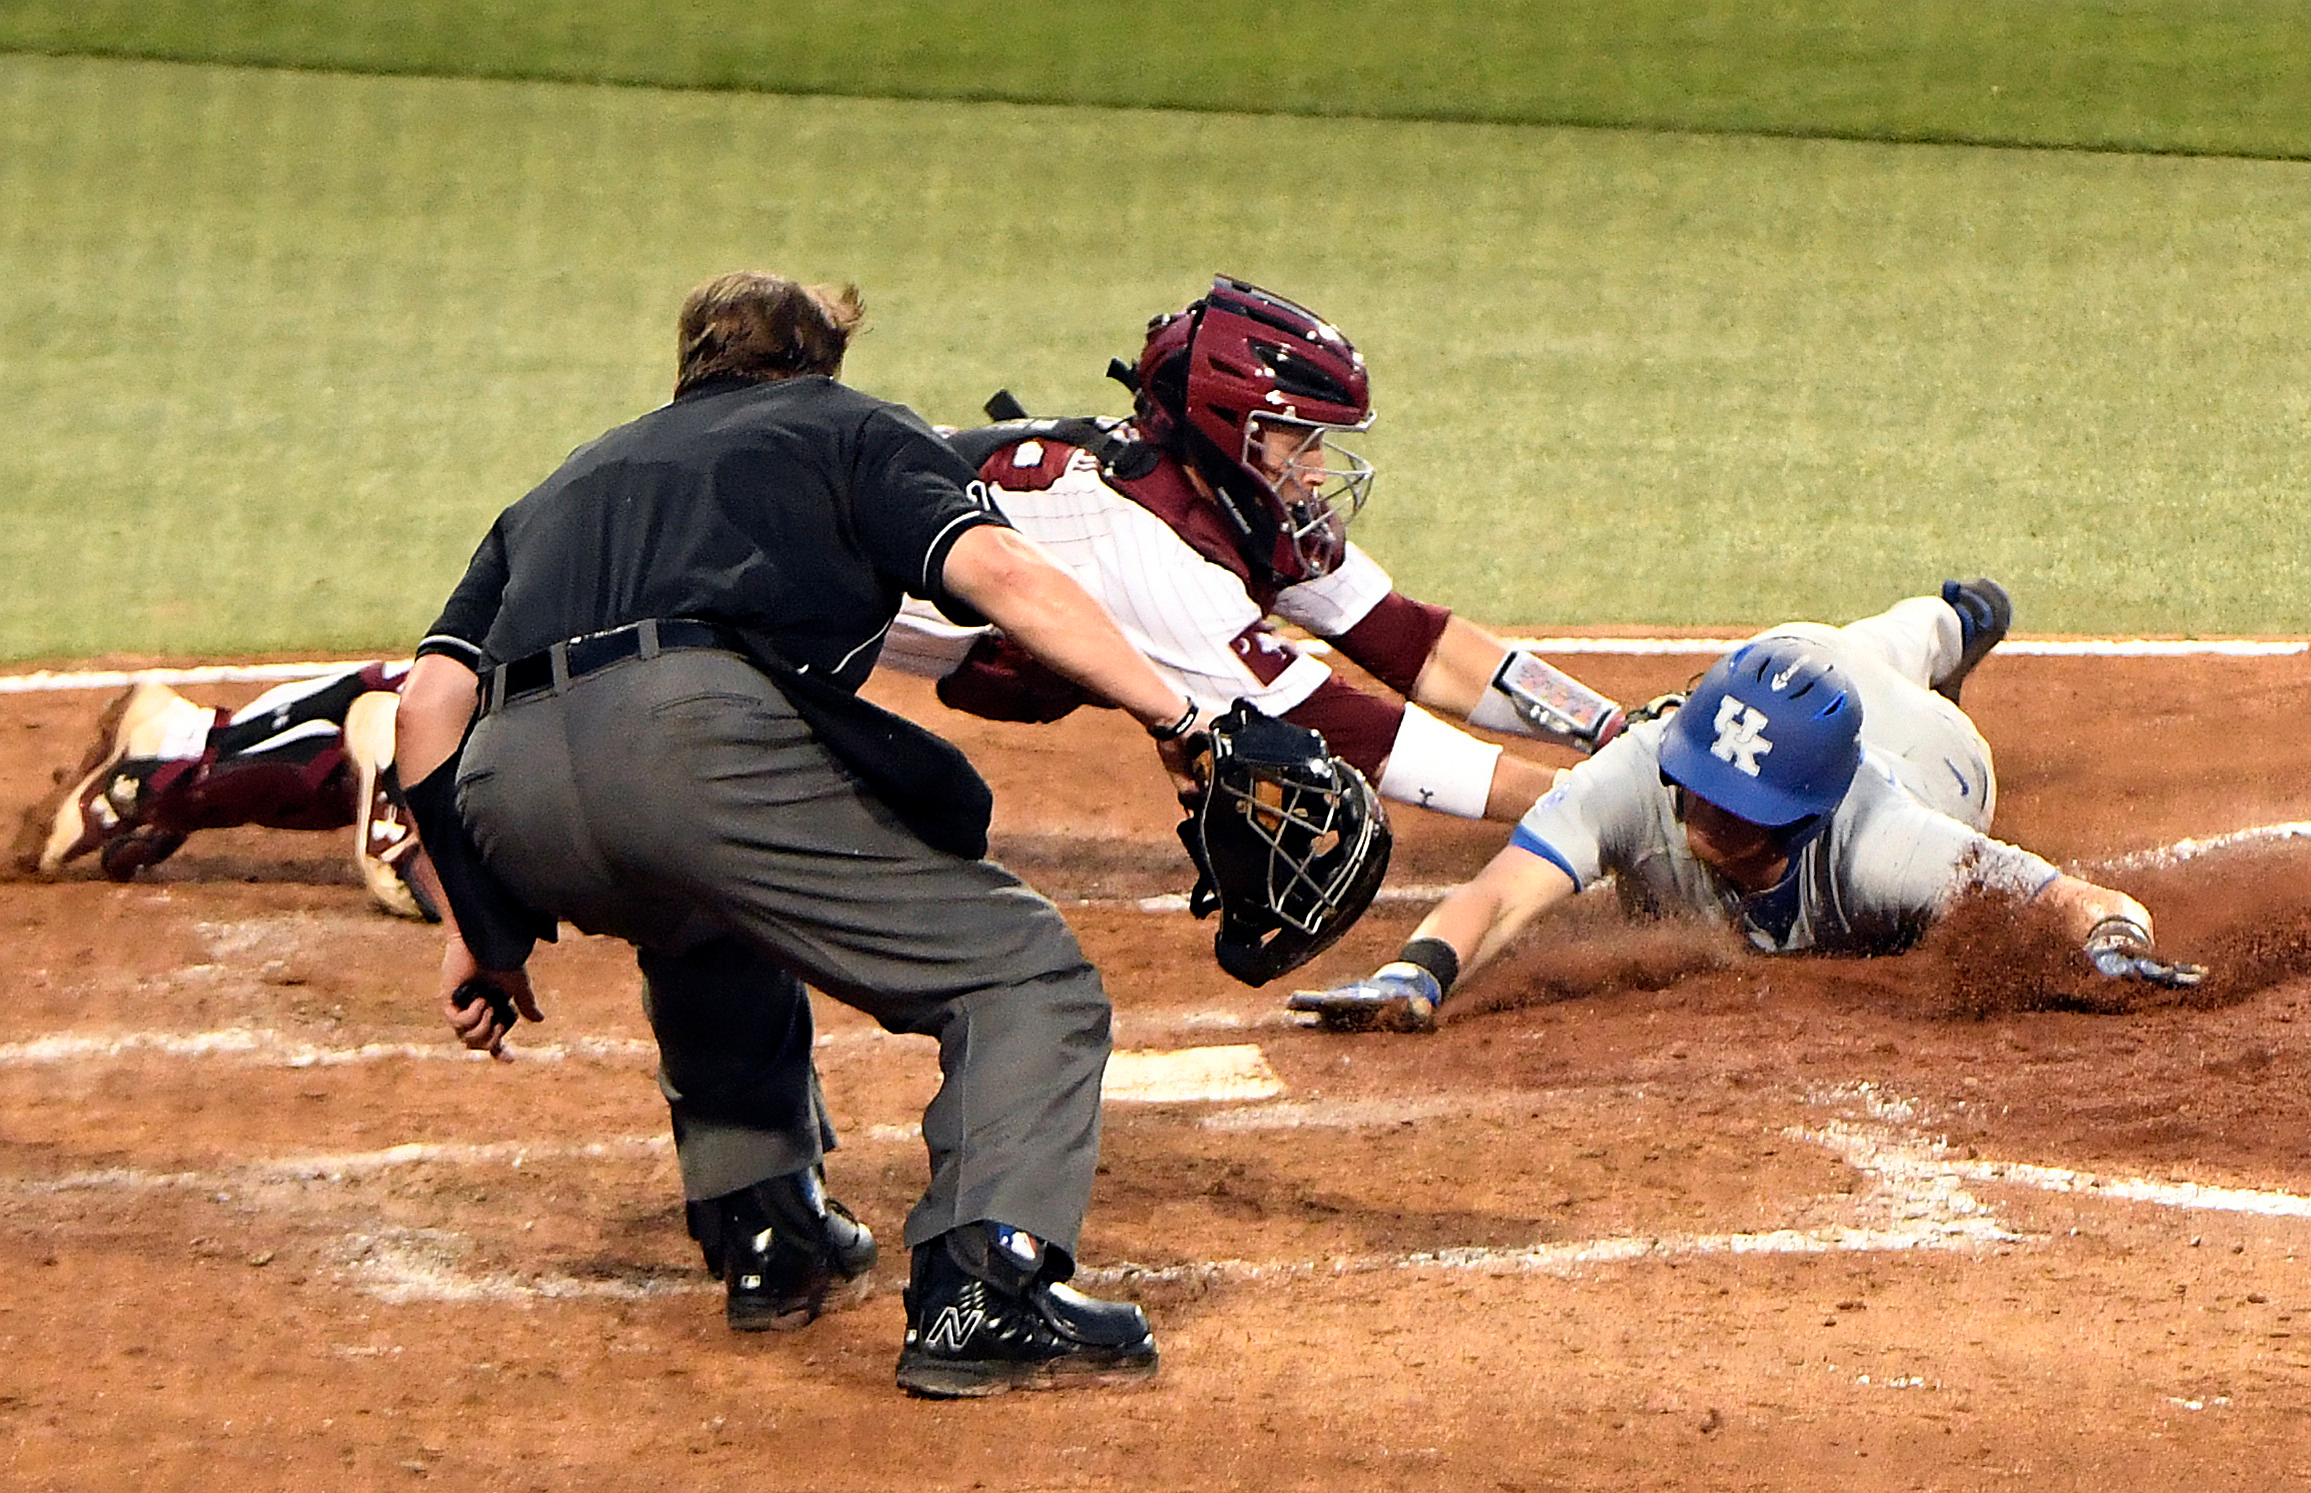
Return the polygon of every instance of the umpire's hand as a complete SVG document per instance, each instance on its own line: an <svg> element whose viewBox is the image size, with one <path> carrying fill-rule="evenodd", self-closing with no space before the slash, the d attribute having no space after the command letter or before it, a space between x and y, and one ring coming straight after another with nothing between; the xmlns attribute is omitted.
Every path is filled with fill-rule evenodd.
<svg viewBox="0 0 2311 1493"><path fill-rule="evenodd" d="M441 1006L446 1019L465 1047L489 1052L494 1059L508 1060L503 1043L520 1018L536 1022L544 1019L524 970L486 972L481 970L462 940L453 933L446 943L441 972Z"/></svg>

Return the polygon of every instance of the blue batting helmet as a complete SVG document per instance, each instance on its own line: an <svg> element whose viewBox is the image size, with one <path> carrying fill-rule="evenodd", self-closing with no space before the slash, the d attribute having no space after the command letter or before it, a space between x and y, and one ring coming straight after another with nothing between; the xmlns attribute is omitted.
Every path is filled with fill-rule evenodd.
<svg viewBox="0 0 2311 1493"><path fill-rule="evenodd" d="M1860 764L1861 701L1843 672L1815 646L1795 638L1770 638L1744 645L1713 666L1670 720L1659 751L1663 776L1726 812L1759 826L1780 827L1835 809L1847 791Z"/></svg>

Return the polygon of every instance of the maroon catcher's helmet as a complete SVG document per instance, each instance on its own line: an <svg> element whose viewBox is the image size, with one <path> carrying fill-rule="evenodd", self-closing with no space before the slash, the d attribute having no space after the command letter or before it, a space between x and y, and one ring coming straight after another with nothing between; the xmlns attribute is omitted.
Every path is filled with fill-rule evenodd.
<svg viewBox="0 0 2311 1493"><path fill-rule="evenodd" d="M1340 332L1305 308L1244 282L1222 276L1202 300L1154 320L1133 376L1137 426L1144 437L1190 461L1214 488L1248 561L1287 583L1322 576L1337 566L1344 552L1346 525L1366 499L1373 474L1368 462L1326 441L1327 433L1365 431L1373 419L1364 359Z"/></svg>

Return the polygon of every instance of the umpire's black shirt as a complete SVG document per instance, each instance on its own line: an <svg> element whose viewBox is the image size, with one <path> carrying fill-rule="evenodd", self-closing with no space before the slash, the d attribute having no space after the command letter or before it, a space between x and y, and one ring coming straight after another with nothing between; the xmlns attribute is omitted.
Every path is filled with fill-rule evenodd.
<svg viewBox="0 0 2311 1493"><path fill-rule="evenodd" d="M448 654L480 672L568 639L650 618L691 617L766 633L786 661L856 688L870 671L903 592L929 600L958 617L979 621L943 587L942 572L949 547L970 526L1004 523L971 469L912 412L817 375L761 384L732 379L706 380L660 408L579 448L551 477L499 516L418 652Z"/></svg>

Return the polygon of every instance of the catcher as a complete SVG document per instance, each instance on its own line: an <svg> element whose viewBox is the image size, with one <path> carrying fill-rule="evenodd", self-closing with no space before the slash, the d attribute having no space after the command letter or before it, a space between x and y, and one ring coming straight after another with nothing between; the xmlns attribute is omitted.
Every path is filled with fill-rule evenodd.
<svg viewBox="0 0 2311 1493"><path fill-rule="evenodd" d="M1609 873L1630 912L1698 915L1733 926L1765 953L1890 954L1908 947L1965 892L1984 890L2039 905L2071 932L2098 976L2188 988L2206 972L2158 953L2149 912L2130 895L2064 873L2037 855L1989 837L1996 786L1988 747L1957 703L1963 680L2008 631L2012 606L2002 587L1987 579L1945 583L1939 597L1915 597L1845 628L1793 622L1761 634L1713 665L1679 707L1629 729L1532 806L1505 847L1474 880L1453 891L1418 926L1396 959L1361 981L1293 995L1286 1004L1336 1029L1431 1030L1458 977L1490 960L1538 915Z"/></svg>
<svg viewBox="0 0 2311 1493"><path fill-rule="evenodd" d="M108 703L87 753L21 821L10 859L22 874L52 879L86 856L111 880L124 882L171 857L196 831L249 825L298 830L353 830L351 850L363 884L379 907L398 916L439 920L416 869L423 856L398 795L393 772L395 707L409 663L380 661L278 686L231 712L198 706L163 683L138 682Z"/></svg>
<svg viewBox="0 0 2311 1493"><path fill-rule="evenodd" d="M1210 719L1238 701L1320 735L1386 798L1463 817L1512 821L1549 787L1554 769L1509 754L1435 715L1588 753L1612 738L1623 722L1615 703L1443 608L1406 597L1345 532L1371 486L1373 470L1336 439L1368 429L1373 417L1364 359L1339 331L1302 306L1224 276L1184 310L1155 317L1134 366L1114 359L1108 373L1134 392L1132 419L1027 419L1007 393L988 403L999 424L947 437L980 474L1005 517L1054 556L1115 615L1129 640ZM883 665L935 676L943 703L990 719L1056 721L1089 698L991 630L958 628L919 602L903 609L884 647ZM1386 698L1348 686L1311 650L1283 635L1270 618L1291 622L1332 644L1403 698Z"/></svg>

